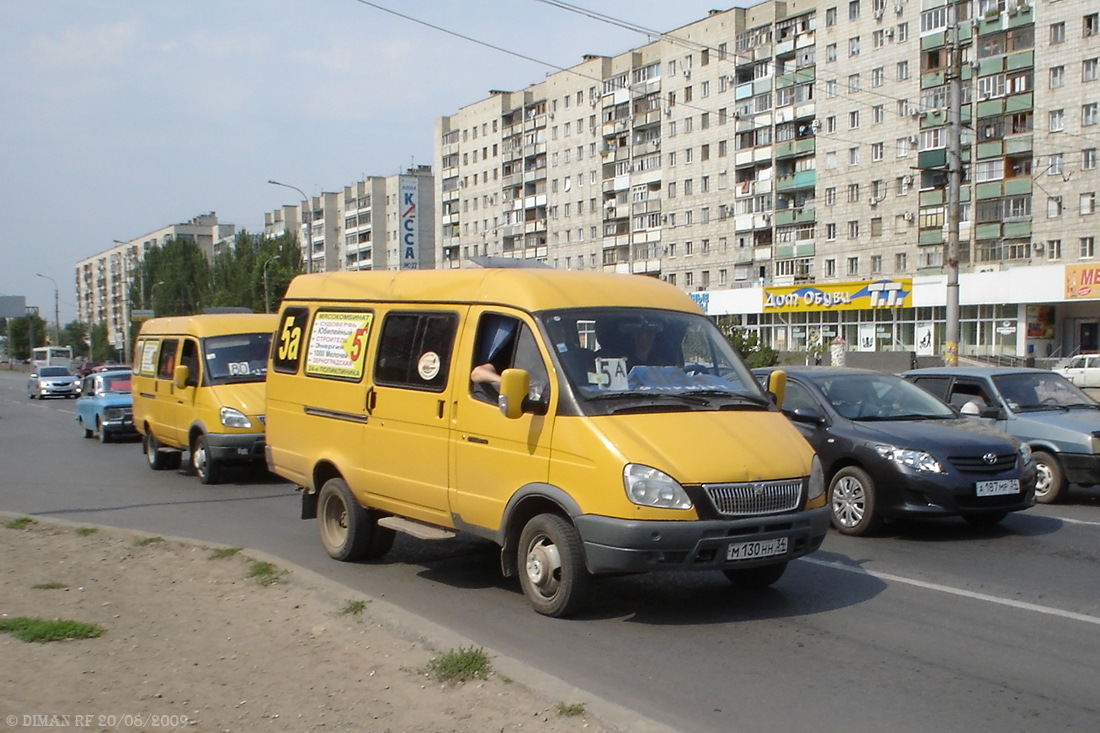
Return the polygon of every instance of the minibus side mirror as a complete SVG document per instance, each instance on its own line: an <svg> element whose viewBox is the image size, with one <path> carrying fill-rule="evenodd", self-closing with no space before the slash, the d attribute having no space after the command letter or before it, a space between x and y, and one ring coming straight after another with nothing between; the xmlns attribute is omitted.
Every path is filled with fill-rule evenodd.
<svg viewBox="0 0 1100 733"><path fill-rule="evenodd" d="M180 365L176 367L174 379L177 388L182 389L186 387L190 374L188 365Z"/></svg>
<svg viewBox="0 0 1100 733"><path fill-rule="evenodd" d="M504 370L501 376L500 393L498 399L498 404L502 414L509 419L519 418L523 412L522 408L524 400L527 396L529 391L529 377L528 372L522 369L510 368Z"/></svg>
<svg viewBox="0 0 1100 733"><path fill-rule="evenodd" d="M785 396L786 383L787 379L785 371L780 370L776 370L769 373L767 389L770 395L777 408L782 409Z"/></svg>

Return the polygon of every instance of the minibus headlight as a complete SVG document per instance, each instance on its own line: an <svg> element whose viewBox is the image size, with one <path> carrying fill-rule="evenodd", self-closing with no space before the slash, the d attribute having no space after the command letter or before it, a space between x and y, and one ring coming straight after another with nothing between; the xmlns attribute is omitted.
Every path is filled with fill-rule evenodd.
<svg viewBox="0 0 1100 733"><path fill-rule="evenodd" d="M241 412L235 409L226 407L220 408L220 417L222 425L231 428L252 428L250 420Z"/></svg>
<svg viewBox="0 0 1100 733"><path fill-rule="evenodd" d="M812 500L822 495L825 490L825 484L823 471L819 457L815 454L812 460L808 488L808 499Z"/></svg>
<svg viewBox="0 0 1100 733"><path fill-rule="evenodd" d="M623 476L625 490L630 501L642 506L677 509L692 509L692 502L680 484L663 472L650 467L638 464L627 464L624 469Z"/></svg>

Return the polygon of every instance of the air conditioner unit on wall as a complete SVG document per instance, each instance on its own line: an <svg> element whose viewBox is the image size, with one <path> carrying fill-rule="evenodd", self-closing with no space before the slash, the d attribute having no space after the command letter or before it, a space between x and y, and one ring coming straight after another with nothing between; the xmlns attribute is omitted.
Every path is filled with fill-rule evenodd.
<svg viewBox="0 0 1100 733"><path fill-rule="evenodd" d="M895 34L894 28L888 28L883 31L885 39L892 39Z"/></svg>
<svg viewBox="0 0 1100 733"><path fill-rule="evenodd" d="M915 217L913 213L911 212L907 212L903 214L904 221L911 222L913 221Z"/></svg>

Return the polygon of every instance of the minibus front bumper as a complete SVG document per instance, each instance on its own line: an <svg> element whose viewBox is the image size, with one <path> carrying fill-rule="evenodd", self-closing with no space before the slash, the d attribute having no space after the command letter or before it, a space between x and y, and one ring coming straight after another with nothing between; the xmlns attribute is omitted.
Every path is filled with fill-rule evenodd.
<svg viewBox="0 0 1100 733"><path fill-rule="evenodd" d="M238 462L243 463L265 460L265 434L235 434L207 433L206 436L212 460L219 462L228 463Z"/></svg>
<svg viewBox="0 0 1100 733"><path fill-rule="evenodd" d="M826 534L830 519L828 507L790 513L731 520L635 521L596 515L582 515L572 518L584 544L587 567L593 574L606 574L671 570L719 570L767 565L796 559L819 548Z"/></svg>

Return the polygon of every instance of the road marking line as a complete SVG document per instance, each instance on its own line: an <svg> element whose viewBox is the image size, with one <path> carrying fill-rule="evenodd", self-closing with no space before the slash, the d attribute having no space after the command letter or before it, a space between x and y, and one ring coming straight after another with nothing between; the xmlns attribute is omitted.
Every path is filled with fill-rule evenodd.
<svg viewBox="0 0 1100 733"><path fill-rule="evenodd" d="M1100 526L1100 522L1073 519L1062 517L1058 517L1051 515L1044 515L1036 514L1033 516L1042 516L1057 519L1060 521L1067 523L1091 526Z"/></svg>
<svg viewBox="0 0 1100 733"><path fill-rule="evenodd" d="M1021 601L1018 601L952 587L855 567L803 557L802 561L855 574L866 575L886 581L891 581L968 598L1078 621L1100 625L1100 617L1073 612Z"/></svg>

